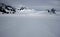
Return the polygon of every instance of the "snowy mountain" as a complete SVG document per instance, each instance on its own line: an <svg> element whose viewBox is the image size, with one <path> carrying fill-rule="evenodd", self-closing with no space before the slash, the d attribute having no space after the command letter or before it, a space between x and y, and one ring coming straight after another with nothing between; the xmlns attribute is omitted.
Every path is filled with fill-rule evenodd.
<svg viewBox="0 0 60 37"><path fill-rule="evenodd" d="M26 16L39 16L43 15L43 16L47 15L51 15L53 13L48 13L48 11L47 10L43 11L39 11L35 9L33 9L26 7L22 6L18 8L13 7L5 4L4 3L0 3L0 15L5 14L11 15L15 15ZM58 12L57 13L58 15Z"/></svg>
<svg viewBox="0 0 60 37"><path fill-rule="evenodd" d="M16 10L15 14L0 14L0 37L60 37L60 12L56 12L56 14L52 14L51 12L51 14L46 11L38 11L34 9L27 8L23 7L25 8L16 9Z"/></svg>

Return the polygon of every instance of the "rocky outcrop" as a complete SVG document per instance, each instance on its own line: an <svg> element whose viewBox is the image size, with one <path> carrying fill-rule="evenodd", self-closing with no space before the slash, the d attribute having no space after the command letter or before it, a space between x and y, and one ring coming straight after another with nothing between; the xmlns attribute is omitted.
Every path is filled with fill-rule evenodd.
<svg viewBox="0 0 60 37"><path fill-rule="evenodd" d="M3 3L0 3L0 13L1 11L3 15L5 13L7 14L11 13L10 14L12 13L13 15L16 11L14 7L7 5Z"/></svg>

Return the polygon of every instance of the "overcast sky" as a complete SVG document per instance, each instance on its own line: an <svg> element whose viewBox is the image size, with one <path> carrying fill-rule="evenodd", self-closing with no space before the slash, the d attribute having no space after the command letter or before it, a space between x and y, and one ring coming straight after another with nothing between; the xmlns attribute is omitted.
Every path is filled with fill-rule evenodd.
<svg viewBox="0 0 60 37"><path fill-rule="evenodd" d="M31 8L38 9L49 9L53 8L60 9L60 3L59 5L60 1L60 0L0 0L0 2L2 2L10 5L17 6L17 7L22 5L27 6Z"/></svg>

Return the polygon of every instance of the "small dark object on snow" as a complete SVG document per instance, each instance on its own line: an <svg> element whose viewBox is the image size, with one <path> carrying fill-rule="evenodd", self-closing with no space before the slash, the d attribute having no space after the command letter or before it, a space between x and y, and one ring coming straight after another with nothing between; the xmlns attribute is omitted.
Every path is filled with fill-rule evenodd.
<svg viewBox="0 0 60 37"><path fill-rule="evenodd" d="M47 11L50 12L50 10Z"/></svg>

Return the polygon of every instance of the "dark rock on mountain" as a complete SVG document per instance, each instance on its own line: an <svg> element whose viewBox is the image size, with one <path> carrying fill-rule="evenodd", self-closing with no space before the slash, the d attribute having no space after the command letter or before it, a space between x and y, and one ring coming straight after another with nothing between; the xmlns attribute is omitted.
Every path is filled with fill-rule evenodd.
<svg viewBox="0 0 60 37"><path fill-rule="evenodd" d="M0 13L1 11L3 15L5 13L7 14L11 13L10 14L12 13L13 15L16 11L14 7L7 5L3 3L0 3Z"/></svg>

